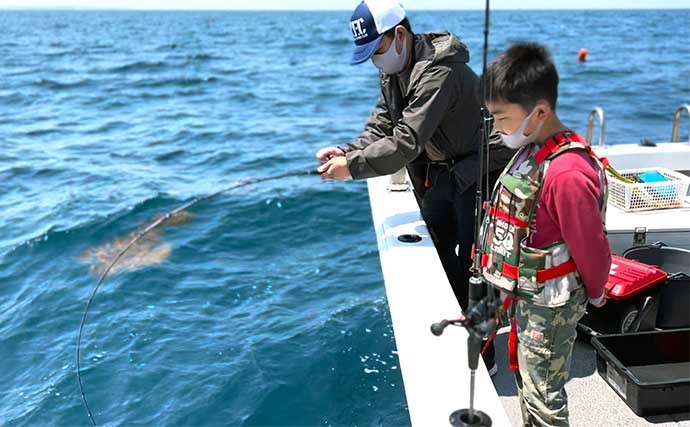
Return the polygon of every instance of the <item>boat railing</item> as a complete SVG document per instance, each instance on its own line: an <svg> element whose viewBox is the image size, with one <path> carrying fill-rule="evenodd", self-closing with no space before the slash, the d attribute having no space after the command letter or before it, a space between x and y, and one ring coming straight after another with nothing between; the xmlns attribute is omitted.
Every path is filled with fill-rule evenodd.
<svg viewBox="0 0 690 427"><path fill-rule="evenodd" d="M599 136L599 141L598 145L601 147L605 147L605 115L604 110L600 107L594 107L594 109L589 113L586 137L586 141L591 145L592 141L592 136L595 116L598 117L599 125L600 129Z"/></svg>
<svg viewBox="0 0 690 427"><path fill-rule="evenodd" d="M680 122L683 111L687 112L689 121L690 119L690 104L683 104L675 111L672 131L671 142L678 142L678 138ZM690 143L690 134L687 141Z"/></svg>

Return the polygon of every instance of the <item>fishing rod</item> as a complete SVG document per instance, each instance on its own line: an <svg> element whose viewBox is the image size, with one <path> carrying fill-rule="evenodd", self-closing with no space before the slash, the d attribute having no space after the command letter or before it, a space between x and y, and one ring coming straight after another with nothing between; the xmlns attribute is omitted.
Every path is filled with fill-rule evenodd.
<svg viewBox="0 0 690 427"><path fill-rule="evenodd" d="M431 326L431 332L437 336L441 335L446 327L451 325L465 327L469 334L467 340L468 364L470 371L470 397L469 408L455 411L450 415L450 424L455 427L490 427L492 423L491 418L485 413L474 409L475 376L480 354L490 345L498 323L497 316L500 302L489 284L485 283L481 276L481 252L480 237L482 213L484 201L484 187L489 192L489 153L488 149L489 139L492 128L492 117L484 103L487 98L487 83L486 74L488 59L488 54L490 19L490 0L485 1L484 27L483 62L481 85L482 92L480 126L482 131L479 147L479 163L475 199L475 216L474 237L475 247L473 263L473 276L469 279L468 294L468 305L467 312L457 320L444 320ZM489 340L482 346L483 340Z"/></svg>
<svg viewBox="0 0 690 427"><path fill-rule="evenodd" d="M83 333L87 318L89 309L99 289L104 282L110 271L131 247L147 234L179 213L196 205L225 193L229 191L250 185L292 177L316 175L320 175L317 169L296 169L280 174L250 179L246 179L209 194L195 198L154 221L135 235L119 253L115 257L105 269L101 275L87 301L80 324L76 352L76 371L79 388L81 395L82 401L87 411L90 420L93 426L97 425L87 400L84 389L81 377L81 344Z"/></svg>

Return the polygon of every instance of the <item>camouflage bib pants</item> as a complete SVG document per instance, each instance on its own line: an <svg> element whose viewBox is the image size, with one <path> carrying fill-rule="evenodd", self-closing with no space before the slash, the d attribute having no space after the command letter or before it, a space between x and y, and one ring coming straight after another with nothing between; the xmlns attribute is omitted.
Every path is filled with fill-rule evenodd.
<svg viewBox="0 0 690 427"><path fill-rule="evenodd" d="M521 379L518 383L519 394L524 426L568 426L568 412L565 385L569 377L569 371L572 353L576 336L576 325L584 314L587 302L586 294L583 288L578 288L572 292L570 300L563 307L551 308L539 306L523 300L517 302L516 313L518 332L518 353L519 371Z"/></svg>

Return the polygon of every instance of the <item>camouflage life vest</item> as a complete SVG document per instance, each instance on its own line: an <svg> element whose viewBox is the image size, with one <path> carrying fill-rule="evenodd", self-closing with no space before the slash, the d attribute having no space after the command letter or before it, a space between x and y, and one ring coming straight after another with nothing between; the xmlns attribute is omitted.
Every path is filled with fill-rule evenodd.
<svg viewBox="0 0 690 427"><path fill-rule="evenodd" d="M534 214L540 197L545 175L551 160L566 151L576 149L585 150L594 158L599 171L602 199L600 203L600 214L604 222L607 195L604 171L607 161L596 157L591 148L580 135L568 131L557 135L547 141L533 154L526 156L526 150L533 149L531 145L522 148L513 158L497 181L490 201L485 207L485 213L481 228L480 250L482 251L481 270L483 277L494 286L514 297L530 301L540 306L555 307L562 306L568 301L571 292L582 285L576 266L564 242L560 241L542 249L529 247L530 237L534 231L535 221ZM526 159L517 169L513 167L517 159Z"/></svg>

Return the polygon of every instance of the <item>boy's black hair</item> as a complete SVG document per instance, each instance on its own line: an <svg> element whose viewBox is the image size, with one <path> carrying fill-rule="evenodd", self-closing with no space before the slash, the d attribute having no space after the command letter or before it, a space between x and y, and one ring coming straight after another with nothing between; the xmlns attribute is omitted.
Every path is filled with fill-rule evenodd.
<svg viewBox="0 0 690 427"><path fill-rule="evenodd" d="M550 105L551 109L555 110L557 102L559 77L549 51L544 46L534 43L516 43L491 63L487 68L486 75L482 77L482 83L480 89L485 102L504 102L518 104L530 112L540 100L546 100Z"/></svg>
<svg viewBox="0 0 690 427"><path fill-rule="evenodd" d="M411 28L411 24L406 16L402 21L392 28L384 32L384 36L393 38L394 36L395 28L398 26L403 26L409 33L413 34L413 32Z"/></svg>

